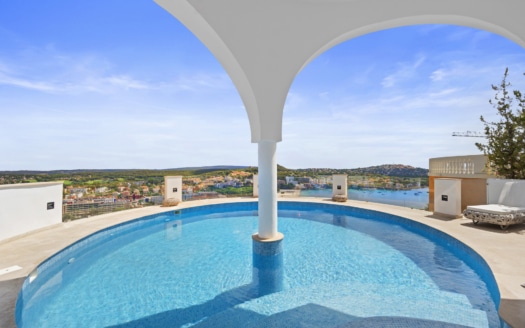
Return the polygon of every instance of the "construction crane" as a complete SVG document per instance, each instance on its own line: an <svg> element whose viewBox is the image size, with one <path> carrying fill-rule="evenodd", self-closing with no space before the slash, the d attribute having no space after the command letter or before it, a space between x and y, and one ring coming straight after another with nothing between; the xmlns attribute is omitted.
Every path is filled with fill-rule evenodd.
<svg viewBox="0 0 525 328"><path fill-rule="evenodd" d="M453 131L452 136L463 137L469 137L484 138L485 136L484 134L474 131L468 131L464 132L454 132Z"/></svg>

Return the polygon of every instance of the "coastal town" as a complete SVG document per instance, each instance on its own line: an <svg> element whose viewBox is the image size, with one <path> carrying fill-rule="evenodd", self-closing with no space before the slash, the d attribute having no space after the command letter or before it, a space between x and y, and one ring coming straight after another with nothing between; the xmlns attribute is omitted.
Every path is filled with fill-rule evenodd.
<svg viewBox="0 0 525 328"><path fill-rule="evenodd" d="M126 209L132 207L161 204L164 197L164 175L183 175L182 200L190 200L253 195L253 177L257 172L257 168L249 167L242 169L231 169L225 168L220 169L185 171L149 171L143 170L127 171L123 170L93 171L27 172L0 172L0 184L24 183L54 181L63 181L63 205L66 218L68 212L82 211L84 215L98 214L107 207ZM305 169L293 170L279 167L277 184L279 190L311 190L332 188L332 174L348 174L348 188L362 189L408 190L428 186L427 170L403 165L384 165L375 167L346 170L328 169Z"/></svg>

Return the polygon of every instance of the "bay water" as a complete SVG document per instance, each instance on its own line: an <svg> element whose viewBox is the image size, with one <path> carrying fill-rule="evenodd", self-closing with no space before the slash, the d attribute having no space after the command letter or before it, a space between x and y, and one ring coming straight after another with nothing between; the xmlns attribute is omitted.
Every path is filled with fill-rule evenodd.
<svg viewBox="0 0 525 328"><path fill-rule="evenodd" d="M348 188L348 199L388 204L413 208L420 209L424 209L428 208L429 198L429 189L428 188L422 188L407 190L394 190L372 189L356 189ZM303 197L321 197L332 198L332 189L315 189L313 190L302 190L300 196Z"/></svg>

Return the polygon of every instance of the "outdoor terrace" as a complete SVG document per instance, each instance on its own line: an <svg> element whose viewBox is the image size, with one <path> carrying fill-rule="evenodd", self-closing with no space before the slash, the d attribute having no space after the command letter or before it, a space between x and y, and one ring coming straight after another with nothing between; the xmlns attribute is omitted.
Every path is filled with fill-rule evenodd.
<svg viewBox="0 0 525 328"><path fill-rule="evenodd" d="M522 255L521 246L525 241L525 225L513 225L506 231L501 231L497 226L485 225L475 225L468 219L450 219L434 216L431 212L396 206L349 200L342 206L353 206L372 210L381 211L400 216L419 222L446 233L459 240L479 253L489 265L496 279L501 296L500 309L500 316L513 327L525 327L525 289L521 286L525 281L523 274L525 270L525 260ZM26 276L41 262L70 244L101 229L140 217L175 209L156 206L152 206L96 216L80 220L62 223L0 242L0 268L20 267L20 269L0 275L0 327L15 327L14 312L17 295ZM175 208L180 209L200 205L250 201L250 198L230 198L228 199L213 199L182 203ZM320 198L288 198L279 201L299 201L325 203L331 200Z"/></svg>

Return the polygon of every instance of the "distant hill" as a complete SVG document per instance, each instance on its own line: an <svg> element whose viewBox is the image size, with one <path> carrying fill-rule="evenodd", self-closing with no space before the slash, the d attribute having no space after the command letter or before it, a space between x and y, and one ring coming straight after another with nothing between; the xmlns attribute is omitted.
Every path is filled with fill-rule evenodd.
<svg viewBox="0 0 525 328"><path fill-rule="evenodd" d="M344 169L316 168L290 170L298 173L323 175L338 174L347 174L352 176L361 175L380 175L398 177L427 177L429 170L424 168L417 168L412 166L400 164L383 164L385 165L374 166L362 168Z"/></svg>
<svg viewBox="0 0 525 328"><path fill-rule="evenodd" d="M160 169L84 169L62 170L55 170L45 171L29 170L7 171L0 171L0 174L14 174L19 175L42 174L68 174L96 172L102 173L107 172L119 172L142 171L203 171L207 172L219 170L232 170L245 169L250 166L219 165L215 166L187 167L176 168Z"/></svg>
<svg viewBox="0 0 525 328"><path fill-rule="evenodd" d="M171 174L178 172L184 173L184 175L191 174L197 175L216 171L239 170L256 170L256 167L248 166L224 165L216 165L214 166L190 167L186 167L163 169L86 169L64 170L40 171L27 170L13 171L0 171L0 175L67 175L92 173L117 175L120 173L127 173L139 175L150 175L148 176ZM344 169L318 168L296 169L289 169L277 164L279 176L292 175L329 175L333 174L364 175L381 175L397 177L428 177L428 169L412 167L412 166L400 164L387 164L383 165L362 168Z"/></svg>
<svg viewBox="0 0 525 328"><path fill-rule="evenodd" d="M215 166L211 166L191 167L185 167L177 168L163 169L160 171L197 171L204 170L208 171L223 170L232 170L245 169L249 167L250 166L244 166L224 165L217 165Z"/></svg>
<svg viewBox="0 0 525 328"><path fill-rule="evenodd" d="M375 166L364 168L359 168L349 170L356 175L371 174L391 176L404 177L424 177L428 176L429 169L418 168L406 165L398 164L384 164L386 165Z"/></svg>
<svg viewBox="0 0 525 328"><path fill-rule="evenodd" d="M70 170L50 170L48 171L30 170L4 171L0 171L0 174L14 174L18 175L43 174L73 174L77 173L100 172L116 172L133 171L133 169L74 169Z"/></svg>

